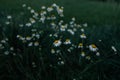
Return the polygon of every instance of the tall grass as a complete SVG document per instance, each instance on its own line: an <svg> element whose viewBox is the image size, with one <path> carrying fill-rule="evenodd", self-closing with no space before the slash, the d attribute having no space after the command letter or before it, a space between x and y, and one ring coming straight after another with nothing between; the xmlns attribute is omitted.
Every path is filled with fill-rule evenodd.
<svg viewBox="0 0 120 80"><path fill-rule="evenodd" d="M120 31L119 33L120 28L116 26L115 27L106 25L102 26L91 26L87 23L81 24L77 21L75 17L74 17L68 21L63 13L63 9L64 7L59 6L55 4L49 7L43 6L38 11L31 7L26 5L27 4L23 4L22 7L20 14L16 16L16 15L10 15L1 14L3 15L0 20L1 20L0 30L0 79L3 80L9 79L10 80L65 80L108 80L110 79L115 80L119 80L120 78L120 70L119 72L120 66L120 48L119 50L120 44L119 40Z"/></svg>

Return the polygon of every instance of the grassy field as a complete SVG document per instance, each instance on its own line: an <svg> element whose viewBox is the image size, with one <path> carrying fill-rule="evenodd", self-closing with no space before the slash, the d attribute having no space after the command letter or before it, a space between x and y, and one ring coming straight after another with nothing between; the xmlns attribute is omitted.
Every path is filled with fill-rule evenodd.
<svg viewBox="0 0 120 80"><path fill-rule="evenodd" d="M0 9L1 11L5 11L9 12L9 11L16 14L17 13L19 14L20 9L21 11L21 6L24 2L25 3L28 5L33 7L39 11L40 6L45 5L49 5L54 2L65 7L65 12L64 12L66 17L69 19L72 17L70 16L74 16L78 19L77 20L82 22L83 23L88 22L86 23L92 24L109 25L117 25L118 27L120 20L120 15L119 17L120 11L120 5L116 4L117 3L112 3L98 2L83 0L84 1L80 0L33 0L35 1L31 0L23 0L25 1L19 0L11 0L7 1L5 0L1 0L0 3Z"/></svg>
<svg viewBox="0 0 120 80"><path fill-rule="evenodd" d="M0 80L120 80L120 37L119 39L120 33L120 5L115 3L101 2L86 0L0 0ZM49 11L48 8L55 2L59 6L53 5L52 6L53 11ZM60 6L62 6L64 7L64 17L62 17L63 13L59 12L63 10ZM41 6L49 7L41 11ZM33 9L27 9L30 5ZM40 15L35 15L37 11ZM25 7L21 6L26 3Z"/></svg>

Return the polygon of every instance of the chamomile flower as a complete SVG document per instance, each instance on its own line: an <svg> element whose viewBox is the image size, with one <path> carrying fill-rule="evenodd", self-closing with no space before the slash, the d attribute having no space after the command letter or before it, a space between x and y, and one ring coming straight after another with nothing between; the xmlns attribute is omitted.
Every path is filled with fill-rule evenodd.
<svg viewBox="0 0 120 80"><path fill-rule="evenodd" d="M72 19L72 21L75 21L76 20L74 16Z"/></svg>
<svg viewBox="0 0 120 80"><path fill-rule="evenodd" d="M59 60L58 65L64 65L65 64L64 61L60 61Z"/></svg>
<svg viewBox="0 0 120 80"><path fill-rule="evenodd" d="M31 10L31 7L27 7L28 10Z"/></svg>
<svg viewBox="0 0 120 80"><path fill-rule="evenodd" d="M34 41L34 46L39 46L39 42L37 40L35 43Z"/></svg>
<svg viewBox="0 0 120 80"><path fill-rule="evenodd" d="M29 27L33 24L30 23L26 23L26 26Z"/></svg>
<svg viewBox="0 0 120 80"><path fill-rule="evenodd" d="M61 26L60 30L63 31L65 31L66 27L67 26L62 25Z"/></svg>
<svg viewBox="0 0 120 80"><path fill-rule="evenodd" d="M33 44L33 42L31 42L27 45L30 46L34 45Z"/></svg>
<svg viewBox="0 0 120 80"><path fill-rule="evenodd" d="M92 58L89 56L84 57L88 60L90 60Z"/></svg>
<svg viewBox="0 0 120 80"><path fill-rule="evenodd" d="M41 9L46 9L46 7L44 6L42 6Z"/></svg>
<svg viewBox="0 0 120 80"><path fill-rule="evenodd" d="M48 7L47 10L49 12L53 11L53 7Z"/></svg>
<svg viewBox="0 0 120 80"><path fill-rule="evenodd" d="M52 15L51 18L51 20L55 20L56 19L55 15Z"/></svg>
<svg viewBox="0 0 120 80"><path fill-rule="evenodd" d="M85 57L85 52L82 51L81 54L82 57Z"/></svg>
<svg viewBox="0 0 120 80"><path fill-rule="evenodd" d="M78 48L83 48L83 43L79 43Z"/></svg>
<svg viewBox="0 0 120 80"><path fill-rule="evenodd" d="M54 54L55 52L55 50L53 49L51 49L51 53Z"/></svg>
<svg viewBox="0 0 120 80"><path fill-rule="evenodd" d="M9 54L9 51L5 51L4 54L7 55Z"/></svg>
<svg viewBox="0 0 120 80"><path fill-rule="evenodd" d="M87 38L85 34L84 33L79 36L83 39L86 39Z"/></svg>
<svg viewBox="0 0 120 80"><path fill-rule="evenodd" d="M98 52L97 51L96 56L100 56L100 53Z"/></svg>
<svg viewBox="0 0 120 80"><path fill-rule="evenodd" d="M30 21L32 24L36 22L35 19L31 18L30 17Z"/></svg>
<svg viewBox="0 0 120 80"><path fill-rule="evenodd" d="M84 32L84 29L82 27L81 32Z"/></svg>
<svg viewBox="0 0 120 80"><path fill-rule="evenodd" d="M57 7L57 6L54 2L52 5L53 7Z"/></svg>
<svg viewBox="0 0 120 80"><path fill-rule="evenodd" d="M27 35L26 40L30 41L32 39L29 35L28 37Z"/></svg>
<svg viewBox="0 0 120 80"><path fill-rule="evenodd" d="M86 23L82 25L85 27L87 27L89 25Z"/></svg>
<svg viewBox="0 0 120 80"><path fill-rule="evenodd" d="M53 44L56 48L57 47L61 45L62 44L61 40L55 40Z"/></svg>
<svg viewBox="0 0 120 80"><path fill-rule="evenodd" d="M31 13L34 13L35 12L32 8L31 11Z"/></svg>
<svg viewBox="0 0 120 80"><path fill-rule="evenodd" d="M26 7L26 4L23 4L22 7Z"/></svg>
<svg viewBox="0 0 120 80"><path fill-rule="evenodd" d="M9 15L8 14L7 19L11 19L13 17Z"/></svg>
<svg viewBox="0 0 120 80"><path fill-rule="evenodd" d="M89 45L90 52L91 51L96 52L98 49L95 44L93 44Z"/></svg>
<svg viewBox="0 0 120 80"><path fill-rule="evenodd" d="M67 30L70 34L74 35L75 34L73 30L69 29Z"/></svg>
<svg viewBox="0 0 120 80"><path fill-rule="evenodd" d="M111 46L112 50L115 52L117 52L116 48L113 46Z"/></svg>
<svg viewBox="0 0 120 80"><path fill-rule="evenodd" d="M66 44L71 44L71 43L70 39L66 39L64 43L64 44L68 45Z"/></svg>
<svg viewBox="0 0 120 80"><path fill-rule="evenodd" d="M6 21L5 24L8 25L11 23L8 21Z"/></svg>

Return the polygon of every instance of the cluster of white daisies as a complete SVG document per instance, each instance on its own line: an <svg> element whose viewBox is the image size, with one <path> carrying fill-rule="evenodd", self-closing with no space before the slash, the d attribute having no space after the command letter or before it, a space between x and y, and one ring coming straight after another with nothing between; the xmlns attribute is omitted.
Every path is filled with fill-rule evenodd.
<svg viewBox="0 0 120 80"><path fill-rule="evenodd" d="M82 57L88 60L91 60L91 55L89 55L88 51L84 51L87 50L88 50L92 53L97 56L101 56L100 55L99 49L95 43L94 45L91 41L91 44L88 44L84 41L87 39L87 35L85 33L85 28L88 26L87 23L83 24L78 24L77 25L76 20L74 16L69 23L65 23L63 19L61 19L65 17L64 16L63 11L64 7L61 7L55 4L55 3L50 6L51 7L42 6L40 12L38 12L33 9L25 4L22 5L22 7L27 9L32 15L29 19L25 24L18 24L20 29L25 29L26 27L26 33L28 29L29 35L23 35L20 31L16 37L18 41L22 41L22 44L27 44L27 47L38 47L38 48L42 46L41 41L42 33L43 35L46 29L54 30L50 33L46 34L47 37L48 35L50 40L49 40L45 40L47 44L47 41L49 42L51 40L53 42L48 44L53 44L50 47L50 52L53 55L57 53L57 54L61 54L61 49L59 48L64 48L65 46L63 45L70 46L65 50L69 53L76 49L78 50L79 48L80 52L79 53L81 57ZM0 50L5 49L4 44L7 44L8 39L4 39L0 41ZM14 47L8 47L10 48L5 50L4 53L5 55L9 55L9 51L14 51ZM6 25L9 25L12 18L12 16L8 15L7 18ZM65 64L64 58L63 61L61 57L59 57L58 65ZM117 51L115 47L113 46L111 47L114 52L117 53ZM78 39L78 42L75 42L74 39ZM61 18L59 21L59 17ZM38 25L39 22L40 25ZM37 27L36 26L37 23ZM46 45L45 43L44 45Z"/></svg>

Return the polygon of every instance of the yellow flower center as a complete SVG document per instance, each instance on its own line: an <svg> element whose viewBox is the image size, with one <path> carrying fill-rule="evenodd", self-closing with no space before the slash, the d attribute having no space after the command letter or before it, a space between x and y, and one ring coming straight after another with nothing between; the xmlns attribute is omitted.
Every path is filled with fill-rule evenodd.
<svg viewBox="0 0 120 80"><path fill-rule="evenodd" d="M55 40L54 42L56 45L59 41L60 40Z"/></svg>
<svg viewBox="0 0 120 80"><path fill-rule="evenodd" d="M79 46L83 46L83 44L81 43L79 43Z"/></svg>
<svg viewBox="0 0 120 80"><path fill-rule="evenodd" d="M91 45L93 48L97 48L96 45L93 44Z"/></svg>
<svg viewBox="0 0 120 80"><path fill-rule="evenodd" d="M66 39L66 42L69 42L70 40L71 39Z"/></svg>
<svg viewBox="0 0 120 80"><path fill-rule="evenodd" d="M85 36L84 32L82 35L83 36Z"/></svg>

